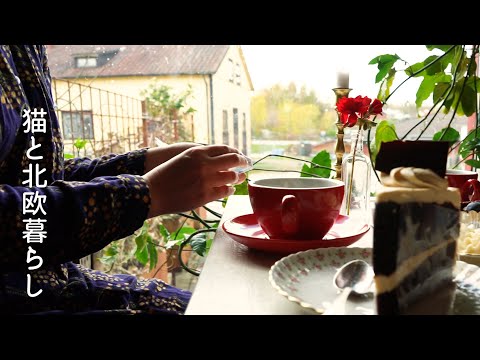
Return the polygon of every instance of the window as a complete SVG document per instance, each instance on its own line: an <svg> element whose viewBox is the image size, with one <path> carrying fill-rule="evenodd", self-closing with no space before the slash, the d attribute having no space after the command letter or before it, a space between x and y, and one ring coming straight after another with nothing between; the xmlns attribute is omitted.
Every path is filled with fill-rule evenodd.
<svg viewBox="0 0 480 360"><path fill-rule="evenodd" d="M237 148L238 148L239 144L239 126L238 121L239 123L238 114L238 110L237 108L233 108L233 122L234 140L234 147Z"/></svg>
<svg viewBox="0 0 480 360"><path fill-rule="evenodd" d="M75 60L75 65L77 68L96 67L97 65L97 57L86 56L84 57L76 57Z"/></svg>
<svg viewBox="0 0 480 360"><path fill-rule="evenodd" d="M79 138L86 139L93 139L93 126L92 115L91 111L71 111L73 112L66 111L62 111L63 135L65 139L75 139Z"/></svg>
<svg viewBox="0 0 480 360"><path fill-rule="evenodd" d="M232 59L228 59L229 65L229 69L230 73L229 77L229 81L233 83L235 78L235 70L234 63Z"/></svg>
<svg viewBox="0 0 480 360"><path fill-rule="evenodd" d="M240 64L236 63L235 72L236 84L240 86L241 84L241 71Z"/></svg>
<svg viewBox="0 0 480 360"><path fill-rule="evenodd" d="M229 139L228 122L228 114L227 110L223 110L223 144L229 144Z"/></svg>

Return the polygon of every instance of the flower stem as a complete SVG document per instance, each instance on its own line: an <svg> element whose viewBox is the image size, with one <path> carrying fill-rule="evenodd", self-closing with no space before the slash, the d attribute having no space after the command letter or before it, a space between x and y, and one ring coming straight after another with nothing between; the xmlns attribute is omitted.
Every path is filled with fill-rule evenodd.
<svg viewBox="0 0 480 360"><path fill-rule="evenodd" d="M358 132L353 151L352 165L352 169L350 173L349 187L347 193L346 212L348 216L350 214L350 210L351 200L353 188L353 177L354 171L355 159L356 149L358 144L358 140L360 136L360 133L362 129L360 126Z"/></svg>

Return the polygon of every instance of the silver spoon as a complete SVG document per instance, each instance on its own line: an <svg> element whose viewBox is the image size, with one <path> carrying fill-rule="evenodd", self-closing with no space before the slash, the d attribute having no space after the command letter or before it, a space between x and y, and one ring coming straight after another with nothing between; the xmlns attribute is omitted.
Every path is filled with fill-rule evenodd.
<svg viewBox="0 0 480 360"><path fill-rule="evenodd" d="M374 272L372 267L368 263L363 260L353 260L348 262L338 269L334 276L333 280L334 286L342 291L340 295L335 300L332 305L324 314L333 314L338 315L345 314L345 306L350 293L357 295L365 295L373 292L373 286Z"/></svg>

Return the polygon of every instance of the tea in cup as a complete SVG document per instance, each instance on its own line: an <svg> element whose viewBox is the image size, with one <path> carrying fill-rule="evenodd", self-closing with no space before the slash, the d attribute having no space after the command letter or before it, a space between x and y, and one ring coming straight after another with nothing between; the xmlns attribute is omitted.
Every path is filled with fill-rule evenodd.
<svg viewBox="0 0 480 360"><path fill-rule="evenodd" d="M296 177L298 178L275 178L261 179L248 182L248 192L253 211L258 223L270 238L281 239L322 239L332 227L338 217L344 194L344 183L338 180L322 178Z"/></svg>

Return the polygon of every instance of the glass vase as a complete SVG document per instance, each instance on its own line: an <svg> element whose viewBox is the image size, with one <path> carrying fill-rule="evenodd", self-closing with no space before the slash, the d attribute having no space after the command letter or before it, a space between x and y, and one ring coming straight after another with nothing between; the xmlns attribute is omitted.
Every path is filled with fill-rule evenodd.
<svg viewBox="0 0 480 360"><path fill-rule="evenodd" d="M363 152L364 143L363 141L364 133L364 129L352 129L351 136L351 146L350 153L345 156L342 161L342 180L345 184L345 193L340 213L344 215L359 217L364 220L368 220L370 197L370 189L372 166L368 155Z"/></svg>

